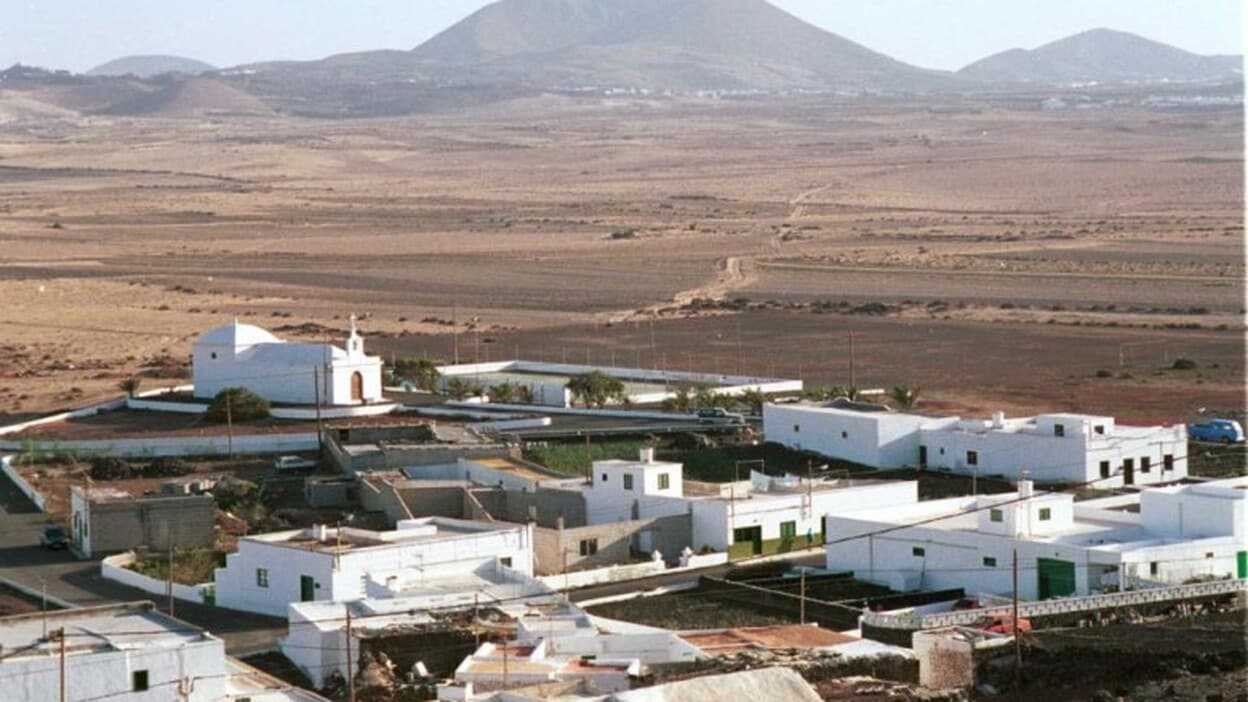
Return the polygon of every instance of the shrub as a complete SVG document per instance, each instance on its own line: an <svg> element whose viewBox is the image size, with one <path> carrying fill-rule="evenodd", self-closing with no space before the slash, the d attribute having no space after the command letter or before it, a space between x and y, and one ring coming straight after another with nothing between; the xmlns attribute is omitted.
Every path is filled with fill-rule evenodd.
<svg viewBox="0 0 1248 702"><path fill-rule="evenodd" d="M134 477L136 471L130 464L123 459L114 457L97 457L91 460L90 477L94 480L119 480Z"/></svg>
<svg viewBox="0 0 1248 702"><path fill-rule="evenodd" d="M243 387L232 387L220 391L211 402L205 416L209 421L218 422L225 422L229 420L236 422L252 421L267 418L269 414L269 402Z"/></svg>
<svg viewBox="0 0 1248 702"><path fill-rule="evenodd" d="M1109 378L1113 377L1113 373L1107 369L1100 369L1095 372L1095 377L1100 378Z"/></svg>
<svg viewBox="0 0 1248 702"><path fill-rule="evenodd" d="M195 467L184 460L174 457L160 457L153 460L143 471L144 477L174 477L188 475L195 472Z"/></svg>
<svg viewBox="0 0 1248 702"><path fill-rule="evenodd" d="M1172 365L1172 369L1179 370L1191 370L1197 368L1198 364L1192 359L1179 357L1175 359Z"/></svg>

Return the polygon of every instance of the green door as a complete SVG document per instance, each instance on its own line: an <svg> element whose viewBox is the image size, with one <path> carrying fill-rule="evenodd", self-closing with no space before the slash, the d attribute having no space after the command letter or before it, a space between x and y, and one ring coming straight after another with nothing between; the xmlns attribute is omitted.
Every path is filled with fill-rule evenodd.
<svg viewBox="0 0 1248 702"><path fill-rule="evenodd" d="M1041 558L1037 560L1038 584L1038 599L1045 599L1070 595L1074 593L1076 588L1075 563L1056 559L1047 559Z"/></svg>
<svg viewBox="0 0 1248 702"><path fill-rule="evenodd" d="M734 530L734 544L750 544L748 552L749 555L760 555L762 552L762 537L761 526L738 528Z"/></svg>
<svg viewBox="0 0 1248 702"><path fill-rule="evenodd" d="M1241 551L1237 553L1237 577L1241 579L1248 578L1248 551Z"/></svg>
<svg viewBox="0 0 1248 702"><path fill-rule="evenodd" d="M313 576L302 575L300 578L300 597L302 602L314 601L315 597L315 582Z"/></svg>

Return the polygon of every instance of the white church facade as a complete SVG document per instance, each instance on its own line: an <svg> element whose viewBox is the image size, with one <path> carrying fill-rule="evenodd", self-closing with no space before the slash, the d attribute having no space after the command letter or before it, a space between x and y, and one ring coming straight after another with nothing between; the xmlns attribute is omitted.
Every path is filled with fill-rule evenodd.
<svg viewBox="0 0 1248 702"><path fill-rule="evenodd" d="M352 316L344 349L329 343L296 343L283 341L260 327L234 322L208 331L197 339L192 348L192 369L195 398L211 399L225 388L243 387L271 402L312 405L318 401L325 406L365 405L382 402L382 359L366 355Z"/></svg>

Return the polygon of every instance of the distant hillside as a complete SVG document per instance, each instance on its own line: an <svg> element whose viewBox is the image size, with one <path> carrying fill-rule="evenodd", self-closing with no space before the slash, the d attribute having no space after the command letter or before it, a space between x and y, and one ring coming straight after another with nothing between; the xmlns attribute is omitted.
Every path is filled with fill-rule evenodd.
<svg viewBox="0 0 1248 702"><path fill-rule="evenodd" d="M800 20L762 0L504 0L485 7L415 49L410 56L429 71L441 66L443 73L469 80L511 80L544 87L614 86L682 90L717 89L780 89L918 91L947 87L956 81L948 74L907 65Z"/></svg>
<svg viewBox="0 0 1248 702"><path fill-rule="evenodd" d="M100 114L138 116L183 117L217 114L242 114L255 115L272 114L272 110L258 99L236 88L216 80L201 78L189 78L171 82L162 88L121 99L103 108L94 110Z"/></svg>
<svg viewBox="0 0 1248 702"><path fill-rule="evenodd" d="M960 76L981 82L1065 84L1084 82L1114 83L1176 81L1211 81L1232 79L1242 75L1241 56L1202 56L1132 34L1106 29L1094 29L1047 44L1033 50L1013 49L984 58L957 71Z"/></svg>
<svg viewBox="0 0 1248 702"><path fill-rule="evenodd" d="M136 55L116 59L91 69L85 74L92 76L119 76L132 75L142 78L146 78L168 73L178 73L193 75L215 70L214 66L204 62L184 57L165 55Z"/></svg>

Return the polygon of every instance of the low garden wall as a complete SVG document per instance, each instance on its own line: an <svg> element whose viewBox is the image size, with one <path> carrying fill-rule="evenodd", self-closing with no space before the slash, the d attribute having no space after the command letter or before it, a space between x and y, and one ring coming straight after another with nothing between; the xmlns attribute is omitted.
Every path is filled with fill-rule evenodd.
<svg viewBox="0 0 1248 702"><path fill-rule="evenodd" d="M29 484L11 464L12 460L12 456L0 456L0 470L22 493L26 495L37 508L42 512L46 512L46 505L45 498L34 487Z"/></svg>
<svg viewBox="0 0 1248 702"><path fill-rule="evenodd" d="M103 558L101 562L101 577L154 594L167 597L169 593L169 585L167 581L159 580L143 575L126 567L138 560L132 551ZM190 586L177 583L173 583L173 595L175 599L201 604L214 604L214 584L208 583Z"/></svg>
<svg viewBox="0 0 1248 702"><path fill-rule="evenodd" d="M727 553L720 553L690 556L686 561L687 565L668 568L663 561L648 561L643 563L609 566L596 569L537 577L537 580L554 589L576 589L595 585L641 579L658 575L669 575L690 572L727 563Z"/></svg>
<svg viewBox="0 0 1248 702"><path fill-rule="evenodd" d="M242 435L233 437L232 442L225 434L178 437L141 437L118 439L84 440L46 440L0 441L0 450L42 453L110 456L126 458L146 458L184 456L220 456L233 454L269 454L292 453L315 450L318 446L317 434L312 431L286 434Z"/></svg>

